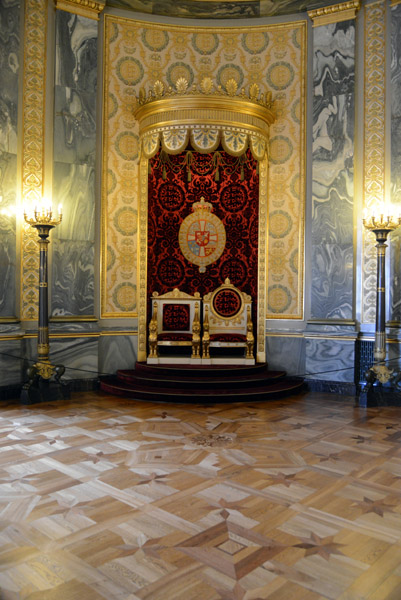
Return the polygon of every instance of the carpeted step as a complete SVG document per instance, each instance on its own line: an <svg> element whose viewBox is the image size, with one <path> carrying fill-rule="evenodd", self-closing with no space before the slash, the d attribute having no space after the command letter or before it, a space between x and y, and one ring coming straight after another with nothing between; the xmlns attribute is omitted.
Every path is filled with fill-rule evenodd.
<svg viewBox="0 0 401 600"><path fill-rule="evenodd" d="M211 376L201 371L186 371L180 372L175 369L173 373L165 369L160 373L154 370L117 370L117 378L127 384L136 385L171 387L181 388L189 386L203 389L208 388L214 389L219 388L231 387L234 381L236 387L248 387L261 385L271 382L276 382L285 377L286 373L283 371L263 371L259 370L253 373L242 374L242 372L234 373L224 369L223 374L215 373Z"/></svg>
<svg viewBox="0 0 401 600"><path fill-rule="evenodd" d="M297 393L301 391L304 384L303 380L297 379L284 379L277 382L252 388L238 388L233 381L232 387L223 389L198 389L194 386L193 388L168 388L162 387L158 388L140 385L133 386L117 379L117 377L108 377L101 380L101 389L106 392L116 395L152 401L167 402L212 403L263 400L281 397L290 393Z"/></svg>

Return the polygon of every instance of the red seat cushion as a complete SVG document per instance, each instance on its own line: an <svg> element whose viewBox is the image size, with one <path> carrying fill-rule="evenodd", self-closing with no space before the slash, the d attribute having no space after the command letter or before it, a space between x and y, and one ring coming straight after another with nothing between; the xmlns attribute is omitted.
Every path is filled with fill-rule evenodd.
<svg viewBox="0 0 401 600"><path fill-rule="evenodd" d="M158 340L161 341L192 341L192 334L190 333L160 333L158 336Z"/></svg>
<svg viewBox="0 0 401 600"><path fill-rule="evenodd" d="M222 333L218 333L216 334L211 334L210 337L210 341L229 342L246 342L246 335L238 334Z"/></svg>

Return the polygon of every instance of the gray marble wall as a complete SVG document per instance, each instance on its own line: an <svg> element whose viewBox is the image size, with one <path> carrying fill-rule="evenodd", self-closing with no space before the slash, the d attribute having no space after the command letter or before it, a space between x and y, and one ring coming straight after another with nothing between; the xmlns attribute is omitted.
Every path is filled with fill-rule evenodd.
<svg viewBox="0 0 401 600"><path fill-rule="evenodd" d="M401 207L401 3L391 8L391 194L392 202L396 203ZM401 244L401 238L400 229L391 234L390 255L390 274L389 279L391 283L389 287L389 320L401 322L401 264L400 260Z"/></svg>
<svg viewBox="0 0 401 600"><path fill-rule="evenodd" d="M0 0L0 318L16 316L16 219L15 214L17 182L17 147L18 85L20 54L20 0Z"/></svg>
<svg viewBox="0 0 401 600"><path fill-rule="evenodd" d="M199 0L195 2L190 0L108 0L108 5L123 8L130 8L138 12L184 18L196 18L219 19L227 18L232 19L266 16L274 16L278 14L290 14L305 10L311 3L307 0L269 0L237 0L233 1L207 0ZM322 6L325 2L316 3Z"/></svg>
<svg viewBox="0 0 401 600"><path fill-rule="evenodd" d="M52 269L51 316L86 316L94 314L94 251L95 229L95 175L96 127L97 51L98 21L62 11L57 11L56 16L55 116L54 133L53 204L63 204L63 221L52 233Z"/></svg>
<svg viewBox="0 0 401 600"><path fill-rule="evenodd" d="M353 163L354 145L355 25L354 20L313 28L313 77L314 95L313 99L312 196L312 257L311 318L316 319L351 319L353 315Z"/></svg>

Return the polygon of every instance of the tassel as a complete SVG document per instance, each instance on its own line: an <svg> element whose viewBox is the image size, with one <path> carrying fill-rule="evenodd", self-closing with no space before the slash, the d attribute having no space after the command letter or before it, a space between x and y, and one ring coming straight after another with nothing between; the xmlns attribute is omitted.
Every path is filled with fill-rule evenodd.
<svg viewBox="0 0 401 600"><path fill-rule="evenodd" d="M243 181L244 181L245 177L244 172L244 168L242 164L240 172L240 180Z"/></svg>
<svg viewBox="0 0 401 600"><path fill-rule="evenodd" d="M191 182L192 178L191 171L189 167L188 166L187 173L187 182Z"/></svg>
<svg viewBox="0 0 401 600"><path fill-rule="evenodd" d="M162 173L162 177L163 181L165 181L167 177L165 165L163 167Z"/></svg>
<svg viewBox="0 0 401 600"><path fill-rule="evenodd" d="M256 161L256 174L259 175L259 161Z"/></svg>
<svg viewBox="0 0 401 600"><path fill-rule="evenodd" d="M215 174L215 179L214 177L215 182L219 182L220 180L219 169L217 166Z"/></svg>
<svg viewBox="0 0 401 600"><path fill-rule="evenodd" d="M152 166L150 161L148 161L148 174L151 175L152 173Z"/></svg>

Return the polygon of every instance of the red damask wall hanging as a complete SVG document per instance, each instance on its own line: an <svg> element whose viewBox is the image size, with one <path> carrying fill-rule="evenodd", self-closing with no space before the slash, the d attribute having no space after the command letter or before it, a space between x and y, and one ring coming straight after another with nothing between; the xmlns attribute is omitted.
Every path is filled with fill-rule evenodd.
<svg viewBox="0 0 401 600"><path fill-rule="evenodd" d="M251 295L255 312L257 303L259 178L257 170L257 162L250 153L239 158L220 151L210 154L187 152L177 155L157 155L149 161L151 167L148 180L148 298L155 290L162 294L177 288L192 295L197 291L203 296L217 288L228 278L239 289ZM202 199L212 204L213 212L224 225L226 236L224 251L216 261L206 267L205 272L200 272L198 266L190 262L184 257L179 244L179 230L184 219L192 213L192 205Z"/></svg>

